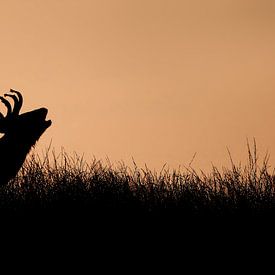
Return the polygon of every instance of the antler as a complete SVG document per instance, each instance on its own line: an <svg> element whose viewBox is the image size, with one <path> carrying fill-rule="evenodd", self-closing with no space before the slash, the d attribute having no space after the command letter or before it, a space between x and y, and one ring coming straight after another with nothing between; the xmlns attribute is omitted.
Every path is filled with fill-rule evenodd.
<svg viewBox="0 0 275 275"><path fill-rule="evenodd" d="M0 100L4 103L7 108L7 113L6 117L10 117L12 113L12 109L11 105L8 100L7 101L4 97L0 96ZM1 116L3 117L2 113Z"/></svg>
<svg viewBox="0 0 275 275"><path fill-rule="evenodd" d="M5 97L10 97L13 99L14 103L14 105L13 109L9 101L5 98L1 96L0 97L0 101L2 101L6 107L7 109L7 113L5 117L0 111L0 133L4 133L6 130L9 123L9 118L12 118L18 116L23 103L23 98L20 92L10 89L11 94L12 93L14 93L17 95L9 94L4 94Z"/></svg>
<svg viewBox="0 0 275 275"><path fill-rule="evenodd" d="M23 104L23 98L21 93L12 89L10 89L11 94L12 93L14 93L17 95L8 94L4 94L5 97L10 97L12 98L14 102L14 105L13 110L9 101L3 97L1 96L0 95L0 100L4 103L7 108L7 111L6 118L13 116L18 116L20 111ZM2 113L0 113L0 119L3 119L4 117Z"/></svg>
<svg viewBox="0 0 275 275"><path fill-rule="evenodd" d="M11 94L12 93L14 93L17 95L4 94L5 97L11 97L14 101L14 107L12 111L11 115L15 116L19 115L19 113L23 104L23 98L21 93L12 89L10 89ZM7 106L5 103L4 104Z"/></svg>

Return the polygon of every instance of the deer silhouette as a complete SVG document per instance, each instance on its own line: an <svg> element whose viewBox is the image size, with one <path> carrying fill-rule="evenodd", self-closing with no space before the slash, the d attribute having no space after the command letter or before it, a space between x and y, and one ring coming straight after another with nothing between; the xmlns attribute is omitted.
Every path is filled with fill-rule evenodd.
<svg viewBox="0 0 275 275"><path fill-rule="evenodd" d="M52 124L51 120L45 120L48 112L47 108L40 108L32 111L19 114L21 108L23 104L23 98L21 93L11 89L9 94L4 94L4 97L0 96L0 99L7 109L7 113L5 117L0 111L0 133L4 134L0 141L0 185L4 185L8 183L10 179L14 178L23 164L29 151L35 144L48 127ZM14 106L12 107L11 103L5 98L10 97L14 101Z"/></svg>

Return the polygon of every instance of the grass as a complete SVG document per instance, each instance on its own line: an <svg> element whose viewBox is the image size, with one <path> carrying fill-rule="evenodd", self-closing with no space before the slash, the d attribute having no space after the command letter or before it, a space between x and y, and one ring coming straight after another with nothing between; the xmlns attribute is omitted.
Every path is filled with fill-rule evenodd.
<svg viewBox="0 0 275 275"><path fill-rule="evenodd" d="M198 172L188 166L184 171L169 170L164 167L159 173L151 171L147 168L138 168L134 161L131 168L122 163L114 167L110 162L104 163L95 159L90 163L85 162L83 158L77 155L70 156L63 151L57 155L49 148L42 158L33 152L28 158L16 178L6 186L2 186L0 190L0 213L5 214L24 214L65 216L83 216L87 218L99 216L116 217L153 217L170 218L174 217L179 220L189 217L211 217L256 216L271 215L275 213L275 181L274 172L269 172L268 157L267 155L260 166L259 162L255 140L252 149L248 143L248 161L246 165L235 165L231 160L231 168L218 169L213 167L211 173Z"/></svg>

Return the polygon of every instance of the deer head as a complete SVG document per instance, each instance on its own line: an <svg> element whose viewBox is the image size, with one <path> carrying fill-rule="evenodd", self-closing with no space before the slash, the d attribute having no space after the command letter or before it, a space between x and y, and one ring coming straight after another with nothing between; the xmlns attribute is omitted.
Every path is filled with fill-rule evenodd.
<svg viewBox="0 0 275 275"><path fill-rule="evenodd" d="M0 133L5 134L0 140L0 184L6 183L11 178L15 176L22 165L27 155L31 148L45 131L51 124L51 120L46 120L48 110L45 107L21 114L20 112L23 102L23 98L20 92L11 89L9 94L4 94L4 97L0 96L0 99L7 109L7 113L5 117L1 112L0 115ZM13 107L11 104L6 98L11 98L14 103Z"/></svg>

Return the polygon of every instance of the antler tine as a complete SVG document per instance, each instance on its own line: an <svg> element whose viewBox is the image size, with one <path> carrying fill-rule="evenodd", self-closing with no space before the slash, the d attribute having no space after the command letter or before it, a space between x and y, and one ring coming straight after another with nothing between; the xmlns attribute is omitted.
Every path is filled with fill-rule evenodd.
<svg viewBox="0 0 275 275"><path fill-rule="evenodd" d="M16 93L17 97L15 101L14 96L13 98L15 102L14 111L12 112L18 115L22 107L23 103L23 97L21 93L15 90L11 89L10 90L11 93Z"/></svg>
<svg viewBox="0 0 275 275"><path fill-rule="evenodd" d="M4 103L7 108L7 113L6 117L10 116L12 112L12 108L11 105L8 100L7 101L4 97L0 96L0 100Z"/></svg>
<svg viewBox="0 0 275 275"><path fill-rule="evenodd" d="M11 97L13 99L14 103L14 107L12 111L12 115L14 116L15 115L19 115L19 111L18 107L19 101L16 95L4 94L5 97Z"/></svg>

